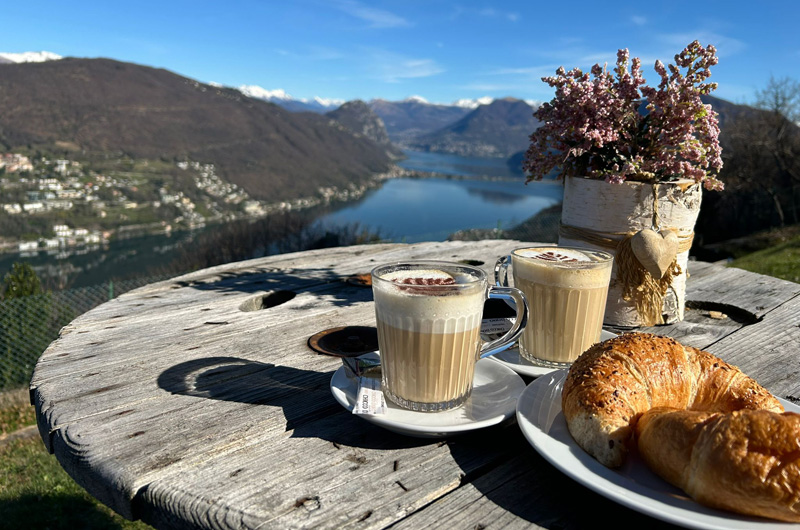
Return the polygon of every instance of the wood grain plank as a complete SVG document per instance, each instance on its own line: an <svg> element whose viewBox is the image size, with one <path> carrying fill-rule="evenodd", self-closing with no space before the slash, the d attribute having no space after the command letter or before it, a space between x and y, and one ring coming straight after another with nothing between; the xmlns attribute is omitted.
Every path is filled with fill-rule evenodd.
<svg viewBox="0 0 800 530"><path fill-rule="evenodd" d="M497 440L506 437L509 429L500 427L456 437L445 442L419 440L390 434L347 413L348 418L333 417L312 427L331 443L320 443L318 434L305 442L309 447L300 452L284 452L284 462L277 462L251 452L199 467L185 475L161 478L151 483L143 493L142 508L148 512L142 519L152 523L161 513L189 509L192 518L206 511L199 519L215 523L203 528L236 528L240 525L249 528L336 528L353 525L363 528L384 528L421 509L448 492L456 490L469 475L483 473L508 457L506 448L497 446ZM215 478L203 489L195 488L189 501L178 496L190 493L185 489L176 489L176 481L207 481L211 477ZM305 463L307 451L313 455L314 464ZM212 506L207 498L224 499ZM234 513L228 511L230 505L239 509ZM202 524L195 518L189 526ZM184 519L187 513L173 518Z"/></svg>
<svg viewBox="0 0 800 530"><path fill-rule="evenodd" d="M479 476L424 509L412 514L392 527L401 530L420 528L441 528L443 520L451 528L512 529L547 528L598 528L600 519L605 521L610 514L617 523L627 528L676 528L671 525L620 505L575 482L545 461L522 439L515 455L490 472Z"/></svg>
<svg viewBox="0 0 800 530"><path fill-rule="evenodd" d="M689 269L692 276L691 296L687 296L687 300L696 302L700 301L734 306L750 313L758 318L790 299L800 295L800 284L785 281L772 277L730 267L711 266L707 264L701 265L697 262L692 262ZM695 268L704 270L704 274L694 274Z"/></svg>
<svg viewBox="0 0 800 530"><path fill-rule="evenodd" d="M797 402L800 398L800 296L797 296L764 315L761 321L745 327L741 332L727 336L709 348L712 353L737 366L776 395Z"/></svg>

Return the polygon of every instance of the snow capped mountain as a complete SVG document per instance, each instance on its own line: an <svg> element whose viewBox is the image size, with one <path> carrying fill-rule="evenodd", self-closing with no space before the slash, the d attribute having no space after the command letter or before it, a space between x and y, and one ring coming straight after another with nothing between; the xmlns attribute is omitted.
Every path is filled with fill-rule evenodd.
<svg viewBox="0 0 800 530"><path fill-rule="evenodd" d="M327 112L337 108L344 104L346 100L317 97L310 99L295 98L282 89L269 90L256 85L243 85L238 88L244 95L272 102L292 111L302 111ZM451 107L474 110L483 105L489 105L497 99L487 96L472 99L460 99L450 104L442 103L432 103L422 96L412 95L398 102L425 105ZM540 106L541 102L533 100L524 101L536 109ZM389 102L379 98L371 100L370 104L377 102Z"/></svg>
<svg viewBox="0 0 800 530"><path fill-rule="evenodd" d="M475 109L482 105L489 105L497 99L486 95L485 97L473 99L460 99L451 104L456 107ZM533 100L522 100L535 109L539 107L542 103L541 101Z"/></svg>
<svg viewBox="0 0 800 530"><path fill-rule="evenodd" d="M444 103L432 103L422 96L416 95L412 95L401 101L404 103L416 103L430 105L440 105L458 107L468 109L475 109L481 105L487 105L493 102L496 99L488 96L474 99L460 99L450 104Z"/></svg>
<svg viewBox="0 0 800 530"><path fill-rule="evenodd" d="M322 106L330 108L337 108L347 101L341 99L327 98L323 98L316 96L313 101ZM308 100L300 100L307 103L308 103Z"/></svg>
<svg viewBox="0 0 800 530"><path fill-rule="evenodd" d="M325 113L335 109L344 104L345 100L317 97L313 99L305 99L295 98L281 89L269 90L256 85L243 85L238 88L246 96L265 100L279 105L291 111L309 111L321 113ZM461 109L465 112L474 110L484 105L489 105L498 99L490 96L486 96L473 99L459 99L450 104L444 103L432 103L422 96L412 95L396 103L403 104L416 104L431 108L446 107L453 109ZM367 102L373 107L394 103L393 102L379 98ZM532 100L522 100L535 109L542 105L542 101ZM385 115L380 117L385 119Z"/></svg>
<svg viewBox="0 0 800 530"><path fill-rule="evenodd" d="M269 90L256 85L243 85L238 88L240 92L249 97L260 99L274 103L292 111L309 111L321 113L327 112L336 109L346 101L337 99L316 97L313 99L294 98L282 89Z"/></svg>
<svg viewBox="0 0 800 530"><path fill-rule="evenodd" d="M432 103L423 97L418 95L412 95L403 100L402 103L415 103L429 105L439 105L455 107L472 110L476 109L482 105L488 105L495 101L497 98L486 96L473 99L459 99L450 104L442 103ZM525 102L537 109L541 104L541 102L533 100L525 100Z"/></svg>
<svg viewBox="0 0 800 530"><path fill-rule="evenodd" d="M465 108L474 109L481 105L487 105L493 102L494 98L487 96L475 99L460 99L454 102L453 106Z"/></svg>
<svg viewBox="0 0 800 530"><path fill-rule="evenodd" d="M54 53L45 51L40 51L36 52L30 52L14 53L0 52L0 63L15 63L38 62L42 62L62 59L63 57Z"/></svg>
<svg viewBox="0 0 800 530"><path fill-rule="evenodd" d="M247 96L259 99L263 99L271 101L276 100L290 100L294 99L282 89L268 90L257 85L241 85L238 90Z"/></svg>
<svg viewBox="0 0 800 530"><path fill-rule="evenodd" d="M429 104L428 100L420 96L416 95L412 95L402 101L407 102L418 103L425 104Z"/></svg>

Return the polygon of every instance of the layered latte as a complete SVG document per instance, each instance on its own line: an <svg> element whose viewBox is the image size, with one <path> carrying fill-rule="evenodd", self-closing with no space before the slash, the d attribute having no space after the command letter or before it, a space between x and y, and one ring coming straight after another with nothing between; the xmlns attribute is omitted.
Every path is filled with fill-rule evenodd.
<svg viewBox="0 0 800 530"><path fill-rule="evenodd" d="M515 250L511 253L514 283L516 287L524 292L528 300L530 315L528 323L520 339L520 352L522 356L534 361L541 360L553 363L568 363L574 361L577 356L600 339L610 277L612 259L609 254L597 251L558 247L535 247Z"/></svg>
<svg viewBox="0 0 800 530"><path fill-rule="evenodd" d="M471 393L475 365L480 349L480 328L487 284L485 278L476 278L467 271L442 265L436 269L402 268L396 270L389 268L373 281L377 327L381 359L383 391L387 398L405 408L422 411L446 410L461 405Z"/></svg>

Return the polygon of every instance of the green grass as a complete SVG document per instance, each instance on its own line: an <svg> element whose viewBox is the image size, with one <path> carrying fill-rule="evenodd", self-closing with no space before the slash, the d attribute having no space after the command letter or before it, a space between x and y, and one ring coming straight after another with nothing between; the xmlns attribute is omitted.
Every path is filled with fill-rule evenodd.
<svg viewBox="0 0 800 530"><path fill-rule="evenodd" d="M0 442L0 527L9 529L26 528L45 530L76 529L99 530L104 529L151 530L150 526L140 522L127 521L97 501L69 477L53 455L49 454L37 433L34 437ZM27 401L27 390L0 394L0 434L6 434L35 423L34 409Z"/></svg>
<svg viewBox="0 0 800 530"><path fill-rule="evenodd" d="M794 282L800 283L800 236L795 236L782 243L743 256L732 261L729 266L775 277Z"/></svg>
<svg viewBox="0 0 800 530"><path fill-rule="evenodd" d="M15 391L0 393L0 435L2 435L13 432L23 427L36 424L34 407L30 405L27 389L22 389Z"/></svg>

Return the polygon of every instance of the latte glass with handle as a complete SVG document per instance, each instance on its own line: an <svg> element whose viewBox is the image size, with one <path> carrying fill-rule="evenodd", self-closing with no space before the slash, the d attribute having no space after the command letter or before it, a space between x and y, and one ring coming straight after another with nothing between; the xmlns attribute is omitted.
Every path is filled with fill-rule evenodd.
<svg viewBox="0 0 800 530"><path fill-rule="evenodd" d="M446 411L463 405L471 395L476 362L480 359L500 352L511 346L519 336L527 321L528 309L524 294L516 288L490 285L487 275L482 269L462 264L440 261L410 261L379 266L371 271L382 374L382 390L389 401L405 409L423 412ZM495 340L482 344L480 333L484 304L488 297L512 301L517 309L515 323L505 334Z"/></svg>
<svg viewBox="0 0 800 530"><path fill-rule="evenodd" d="M520 339L520 355L533 363L557 368L569 366L581 353L600 340L613 259L612 255L606 252L576 247L538 246L514 249L509 255L499 259L495 267L495 281L497 285L508 285L508 265L512 265L513 285L522 290L528 300L530 317Z"/></svg>

